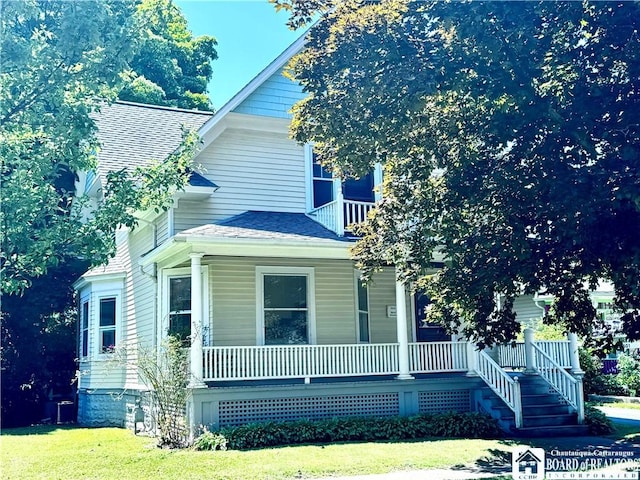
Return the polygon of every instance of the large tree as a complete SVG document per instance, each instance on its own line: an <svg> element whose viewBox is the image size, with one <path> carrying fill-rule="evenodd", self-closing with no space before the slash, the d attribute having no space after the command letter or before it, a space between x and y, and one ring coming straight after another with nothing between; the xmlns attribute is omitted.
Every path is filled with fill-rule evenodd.
<svg viewBox="0 0 640 480"><path fill-rule="evenodd" d="M128 83L119 94L120 99L153 104L193 109L208 110L213 109L207 93L207 86L213 73L211 62L217 58L215 38L206 35L194 38L187 26L187 20L172 0L142 0L137 9L135 16L139 38L139 44L130 63L130 69L124 74Z"/></svg>
<svg viewBox="0 0 640 480"><path fill-rule="evenodd" d="M601 280L611 280L615 284L616 304L624 313L624 328L628 337L640 338L640 3L634 2L466 2L271 0L279 7L291 10L293 27L308 20L318 11L325 11L322 19L311 29L305 50L290 64L291 73L309 95L295 106L291 135L300 142L313 142L321 158L340 174L360 175L380 161L384 168L383 200L362 230L363 237L353 251L367 277L382 265L397 265L403 280L427 291L433 301L428 316L459 330L481 345L511 341L520 328L512 309L515 296L543 292L557 298L548 320L587 336L596 315L587 290ZM445 258L442 268L433 273L433 257L437 253Z"/></svg>
<svg viewBox="0 0 640 480"><path fill-rule="evenodd" d="M71 283L89 266L104 263L115 250L115 231L121 227L136 227L135 211L166 207L172 194L186 184L189 166L196 143L195 134L186 132L183 144L167 161L130 172L112 172L103 188L103 200L95 207L73 191L77 172L94 169L98 148L93 115L104 104L114 99L122 87L122 73L127 67L137 45L136 3L117 0L69 1L24 0L3 3L0 24L0 244L0 283L3 296L0 359L3 372L2 405L2 422L32 422L42 418L40 408L52 389L68 388L74 375L75 333Z"/></svg>

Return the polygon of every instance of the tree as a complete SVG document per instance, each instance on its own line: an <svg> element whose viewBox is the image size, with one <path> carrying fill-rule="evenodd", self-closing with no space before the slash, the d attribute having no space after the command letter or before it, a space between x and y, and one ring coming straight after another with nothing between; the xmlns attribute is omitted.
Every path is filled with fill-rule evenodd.
<svg viewBox="0 0 640 480"><path fill-rule="evenodd" d="M118 227L135 227L134 211L165 207L172 194L186 184L190 162L196 142L195 134L185 132L184 144L165 162L131 172L111 172L103 189L103 202L86 217L86 199L74 194L75 172L93 170L98 147L92 114L119 89L119 72L123 71L131 54L133 15L132 5L118 0L100 0L93 2L9 2L3 5L2 26L2 70L0 74L0 111L2 142L0 147L2 190L1 232L2 250L1 260L3 293L22 293L31 280L69 258L89 258L92 264L102 264L114 251L114 233Z"/></svg>
<svg viewBox="0 0 640 480"><path fill-rule="evenodd" d="M0 214L0 284L3 295L0 362L3 373L2 404L2 423L22 424L42 419L41 406L51 389L65 389L73 378L76 334L71 283L89 266L105 263L115 251L114 237L118 227L136 227L135 211L165 208L174 192L186 185L196 140L195 133L186 132L182 146L164 162L130 172L112 172L103 186L103 199L97 207L91 208L87 199L74 193L76 172L93 170L96 164L97 143L93 115L105 103L113 100L122 87L121 73L127 66L136 44L135 3L117 0L73 1L59 2L28 0L3 3L0 27L0 154L1 207Z"/></svg>
<svg viewBox="0 0 640 480"><path fill-rule="evenodd" d="M128 83L119 94L119 98L123 100L193 109L212 110L206 87L212 75L211 61L217 58L215 37L207 36L194 37L187 27L187 22L180 10L171 0L144 0L138 6L135 16L141 36L139 46L130 63L130 70L124 74Z"/></svg>
<svg viewBox="0 0 640 480"><path fill-rule="evenodd" d="M342 175L361 175L379 161L384 167L383 199L360 232L363 236L354 249L354 256L367 277L384 265L397 265L403 280L427 291L432 301L428 318L458 330L481 346L512 341L520 328L512 309L515 296L542 291L557 298L547 321L587 336L596 314L587 291L601 278L614 282L617 308L624 312L624 332L631 338L640 338L640 5L635 2L457 2L272 0L278 7L290 10L292 26L308 21L317 10L326 12L310 32L305 50L290 63L290 75L301 83L308 96L295 106L291 134L299 142L312 142L326 165ZM444 265L433 273L434 253L443 255Z"/></svg>

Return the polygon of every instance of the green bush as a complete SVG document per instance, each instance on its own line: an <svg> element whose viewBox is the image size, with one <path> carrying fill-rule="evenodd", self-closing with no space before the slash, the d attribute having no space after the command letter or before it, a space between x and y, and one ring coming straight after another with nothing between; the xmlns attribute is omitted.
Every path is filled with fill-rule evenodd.
<svg viewBox="0 0 640 480"><path fill-rule="evenodd" d="M589 426L589 430L592 435L603 435L608 434L614 431L613 423L608 419L604 413L590 404L585 404L585 419L584 423Z"/></svg>
<svg viewBox="0 0 640 480"><path fill-rule="evenodd" d="M627 389L621 384L617 375L606 374L602 373L602 361L588 349L581 348L579 351L580 361L580 366L584 372L583 385L585 400L587 399L589 394L602 395L629 395Z"/></svg>
<svg viewBox="0 0 640 480"><path fill-rule="evenodd" d="M224 435L216 432L211 432L205 426L202 432L196 439L192 447L197 450L209 450L213 451L222 450L222 451L227 450L227 440Z"/></svg>
<svg viewBox="0 0 640 480"><path fill-rule="evenodd" d="M222 439L226 441L225 448L245 450L285 445L358 441L394 441L436 437L498 438L502 433L496 421L486 415L475 413L451 413L428 415L424 414L408 417L376 418L335 418L317 421L303 420L287 422L272 422L221 429L218 433L206 431L194 442L194 448L201 450L214 450L223 448L211 448L223 444Z"/></svg>
<svg viewBox="0 0 640 480"><path fill-rule="evenodd" d="M628 354L624 354L619 357L618 364L618 373L617 377L618 383L625 387L630 391L631 395L637 395L640 391L640 357Z"/></svg>

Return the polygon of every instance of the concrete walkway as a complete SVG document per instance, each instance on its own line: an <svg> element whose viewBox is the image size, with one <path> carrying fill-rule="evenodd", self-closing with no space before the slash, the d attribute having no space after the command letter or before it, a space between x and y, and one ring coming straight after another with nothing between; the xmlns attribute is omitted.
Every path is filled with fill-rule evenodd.
<svg viewBox="0 0 640 480"><path fill-rule="evenodd" d="M513 440L505 441L504 451L494 453L495 461L482 462L459 469L439 469L398 471L382 474L363 475L346 477L327 477L319 480L469 480L499 478L511 478L510 452L517 444L526 444L535 447L544 448L546 452L554 449L563 450L593 450L626 451L640 452L640 439L634 442L603 437L589 436L585 437L563 437ZM615 422L638 425L638 432L640 432L640 410L606 407L599 407L605 414Z"/></svg>

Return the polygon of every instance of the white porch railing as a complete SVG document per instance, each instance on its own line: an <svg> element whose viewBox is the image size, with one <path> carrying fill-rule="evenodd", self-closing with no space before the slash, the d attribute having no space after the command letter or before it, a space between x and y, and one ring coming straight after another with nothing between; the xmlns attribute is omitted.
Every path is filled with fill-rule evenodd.
<svg viewBox="0 0 640 480"><path fill-rule="evenodd" d="M578 413L578 422L582 423L584 419L584 402L582 401L583 393L582 381L575 378L570 374L546 352L535 343L533 344L534 360L535 364L540 374Z"/></svg>
<svg viewBox="0 0 640 480"><path fill-rule="evenodd" d="M203 380L210 381L334 377L382 375L399 375L399 344L306 345L203 347ZM463 342L435 342L431 343L409 343L410 373L464 372L468 370L467 344Z"/></svg>
<svg viewBox="0 0 640 480"><path fill-rule="evenodd" d="M358 344L356 345L294 345L260 346L204 347L204 369L203 376L205 381L220 380L244 380L354 376L398 374L399 370L398 363L398 344Z"/></svg>
<svg viewBox="0 0 640 480"><path fill-rule="evenodd" d="M325 227L335 232L339 235L343 235L346 228L354 224L358 224L365 221L368 214L374 206L374 203L338 199L321 206L310 211L309 215Z"/></svg>
<svg viewBox="0 0 640 480"><path fill-rule="evenodd" d="M415 343L409 344L409 364L411 373L463 372L468 371L467 348L467 342L425 342L423 343Z"/></svg>
<svg viewBox="0 0 640 480"><path fill-rule="evenodd" d="M524 343L520 342L513 346L509 345L504 345L498 346L498 362L501 367L526 368L526 360ZM564 368L571 368L569 341L558 340L556 341L536 341L535 344L556 362Z"/></svg>
<svg viewBox="0 0 640 480"><path fill-rule="evenodd" d="M522 414L522 405L520 385L516 379L512 379L487 353L483 351L477 352L476 372L485 382L505 403L514 413L515 419L515 428L521 428L523 423Z"/></svg>

